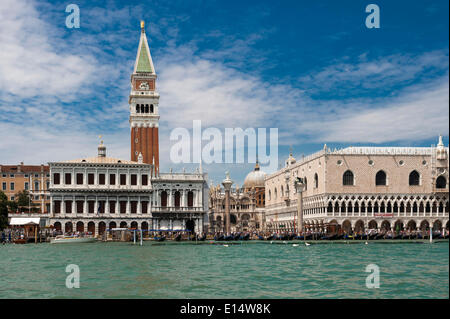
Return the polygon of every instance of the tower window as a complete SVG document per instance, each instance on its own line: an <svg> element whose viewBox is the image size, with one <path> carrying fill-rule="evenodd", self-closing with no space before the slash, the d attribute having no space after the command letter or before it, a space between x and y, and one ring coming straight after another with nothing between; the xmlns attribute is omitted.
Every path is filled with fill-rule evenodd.
<svg viewBox="0 0 450 319"><path fill-rule="evenodd" d="M145 113L149 113L149 106L150 105L146 104L145 109Z"/></svg>
<svg viewBox="0 0 450 319"><path fill-rule="evenodd" d="M154 113L154 107L152 103L150 106L150 113Z"/></svg>
<svg viewBox="0 0 450 319"><path fill-rule="evenodd" d="M136 106L136 113L140 113L140 107L138 103Z"/></svg>

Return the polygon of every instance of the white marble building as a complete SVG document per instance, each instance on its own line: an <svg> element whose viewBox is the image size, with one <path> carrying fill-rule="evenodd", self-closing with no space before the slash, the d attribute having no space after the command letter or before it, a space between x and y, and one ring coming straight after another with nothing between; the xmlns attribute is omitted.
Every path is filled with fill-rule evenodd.
<svg viewBox="0 0 450 319"><path fill-rule="evenodd" d="M198 233L204 232L204 217L208 207L203 197L207 192L206 175L199 170L193 173L170 173L154 175L152 165L144 163L140 160L135 162L106 157L106 148L102 143L98 149L97 157L49 163L51 179L50 187L51 199L51 207L50 222L55 228L64 232L83 231L89 231L96 234L103 234L106 229L121 227L142 229L169 230L189 230Z"/></svg>

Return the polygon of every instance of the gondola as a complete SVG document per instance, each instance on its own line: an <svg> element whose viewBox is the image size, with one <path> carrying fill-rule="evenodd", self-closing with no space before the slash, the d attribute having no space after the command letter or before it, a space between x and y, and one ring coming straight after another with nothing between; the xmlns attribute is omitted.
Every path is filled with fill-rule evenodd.
<svg viewBox="0 0 450 319"><path fill-rule="evenodd" d="M336 236L336 240L342 240L344 238L344 234L340 234Z"/></svg>
<svg viewBox="0 0 450 319"><path fill-rule="evenodd" d="M270 235L265 239L268 240L273 240L274 239L274 235Z"/></svg>
<svg viewBox="0 0 450 319"><path fill-rule="evenodd" d="M180 241L181 239L181 234L177 234L175 238L175 241Z"/></svg>
<svg viewBox="0 0 450 319"><path fill-rule="evenodd" d="M288 240L293 240L295 238L295 234L291 234L288 236Z"/></svg>
<svg viewBox="0 0 450 319"><path fill-rule="evenodd" d="M258 239L260 240L264 240L264 237L260 235L258 235Z"/></svg>
<svg viewBox="0 0 450 319"><path fill-rule="evenodd" d="M233 236L233 240L239 240L241 236L241 235L242 234L238 233Z"/></svg>
<svg viewBox="0 0 450 319"><path fill-rule="evenodd" d="M387 234L385 237L385 239L393 239L393 235L391 234Z"/></svg>
<svg viewBox="0 0 450 319"><path fill-rule="evenodd" d="M357 234L353 236L354 238L353 239L357 240L361 240L362 239L362 235L361 234Z"/></svg>
<svg viewBox="0 0 450 319"><path fill-rule="evenodd" d="M156 241L161 242L165 240L167 238L164 236L160 236L162 237L155 236L154 239Z"/></svg>
<svg viewBox="0 0 450 319"><path fill-rule="evenodd" d="M334 234L330 235L326 235L321 237L320 239L323 240L335 240L337 238L337 234Z"/></svg>
<svg viewBox="0 0 450 319"><path fill-rule="evenodd" d="M307 240L311 240L312 238L312 234L307 234L304 239Z"/></svg>
<svg viewBox="0 0 450 319"><path fill-rule="evenodd" d="M403 235L399 233L399 234L394 235L393 238L395 240L402 239L402 237Z"/></svg>
<svg viewBox="0 0 450 319"><path fill-rule="evenodd" d="M245 234L247 235L241 235L239 239L241 240L245 240L243 241L249 240L250 236L250 234Z"/></svg>
<svg viewBox="0 0 450 319"><path fill-rule="evenodd" d="M215 236L214 239L216 241L223 241L225 236L222 234L218 236Z"/></svg>
<svg viewBox="0 0 450 319"><path fill-rule="evenodd" d="M304 240L304 236L303 235L299 235L294 238L297 240Z"/></svg>
<svg viewBox="0 0 450 319"><path fill-rule="evenodd" d="M385 234L384 233L380 233L378 234L377 235L375 239L377 240L386 238L385 237Z"/></svg>
<svg viewBox="0 0 450 319"><path fill-rule="evenodd" d="M206 234L198 238L198 241L205 241L207 236Z"/></svg>
<svg viewBox="0 0 450 319"><path fill-rule="evenodd" d="M234 236L232 235L229 235L225 236L223 240L226 241L230 241L234 240Z"/></svg>
<svg viewBox="0 0 450 319"><path fill-rule="evenodd" d="M369 238L368 234L362 234L361 236L361 240L368 240Z"/></svg>
<svg viewBox="0 0 450 319"><path fill-rule="evenodd" d="M378 234L376 233L372 233L368 236L369 238L367 239L371 240L375 240Z"/></svg>

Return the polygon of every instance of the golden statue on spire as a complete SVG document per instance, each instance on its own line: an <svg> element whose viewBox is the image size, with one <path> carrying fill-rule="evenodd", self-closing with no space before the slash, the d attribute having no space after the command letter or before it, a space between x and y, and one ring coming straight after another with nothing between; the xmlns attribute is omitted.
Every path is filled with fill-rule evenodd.
<svg viewBox="0 0 450 319"><path fill-rule="evenodd" d="M144 20L141 20L140 23L142 32L145 32L145 24Z"/></svg>

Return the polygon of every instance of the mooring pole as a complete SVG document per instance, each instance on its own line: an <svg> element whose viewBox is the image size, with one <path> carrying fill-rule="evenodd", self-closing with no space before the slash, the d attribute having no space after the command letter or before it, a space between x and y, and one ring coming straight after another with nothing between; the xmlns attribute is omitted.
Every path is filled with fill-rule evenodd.
<svg viewBox="0 0 450 319"><path fill-rule="evenodd" d="M133 230L133 236L134 244L136 244L136 232L137 231Z"/></svg>
<svg viewBox="0 0 450 319"><path fill-rule="evenodd" d="M144 245L143 244L143 232L141 228L140 233L141 234L140 241L140 246Z"/></svg>

